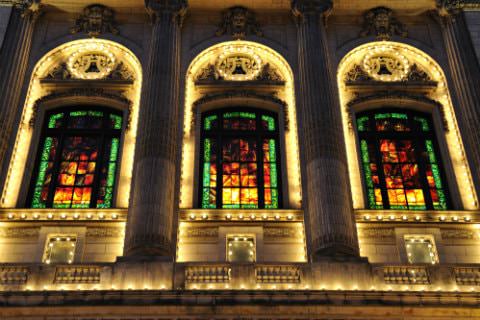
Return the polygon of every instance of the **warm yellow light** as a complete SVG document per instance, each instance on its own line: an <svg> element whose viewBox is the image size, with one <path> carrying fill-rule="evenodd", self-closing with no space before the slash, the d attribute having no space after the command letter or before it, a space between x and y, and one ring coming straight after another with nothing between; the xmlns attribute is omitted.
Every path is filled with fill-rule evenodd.
<svg viewBox="0 0 480 320"><path fill-rule="evenodd" d="M26 163L30 156L28 152L34 131L40 129L30 127L30 122L35 114L34 107L37 100L51 93L40 84L40 79L45 78L50 70L59 63L68 61L71 56L81 52L85 52L92 48L99 50L129 66L135 74L135 80L131 89L125 91L124 94L132 103L129 116L130 122L129 128L125 131L123 139L124 142L120 167L118 186L118 195L115 207L124 208L128 207L133 165L133 160L137 127L141 85L142 81L142 69L139 61L131 51L125 47L112 41L100 39L83 39L66 43L52 50L42 57L34 67L26 97L21 118L21 122L17 134L1 198L0 207L7 207L11 208L16 206L18 196Z"/></svg>
<svg viewBox="0 0 480 320"><path fill-rule="evenodd" d="M198 110L194 110L193 103L202 96L195 84L195 77L201 69L209 64L215 65L221 55L226 55L234 52L247 50L263 63L268 63L276 68L286 81L284 87L278 94L278 98L287 103L286 114L289 124L288 130L285 131L285 141L286 167L289 195L289 208L301 208L301 183L300 174L296 107L295 102L293 73L287 61L279 54L266 46L253 42L236 40L215 45L205 50L195 57L188 68L186 81L183 132L181 181L180 208L192 208L194 194L194 167L196 148L198 143L196 139L195 130L192 126L192 119L198 116Z"/></svg>
<svg viewBox="0 0 480 320"><path fill-rule="evenodd" d="M351 118L349 111L348 102L354 98L353 93L348 91L344 79L346 74L355 64L362 65L366 57L374 55L379 52L393 52L398 54L398 58L406 67L406 63L411 65L416 64L428 73L432 80L438 83L437 87L428 97L442 104L444 117L450 130L444 133L457 183L460 188L460 193L463 207L468 210L478 209L478 200L473 183L470 170L465 155L463 143L460 134L451 99L445 74L436 61L423 52L409 45L390 41L368 43L358 47L347 54L341 61L338 68L337 79L339 90L344 134L347 151L347 158L354 209L361 209L366 207L364 202L365 198L359 164L360 160L357 151L357 145L355 133L350 126ZM402 218L405 222L409 218Z"/></svg>

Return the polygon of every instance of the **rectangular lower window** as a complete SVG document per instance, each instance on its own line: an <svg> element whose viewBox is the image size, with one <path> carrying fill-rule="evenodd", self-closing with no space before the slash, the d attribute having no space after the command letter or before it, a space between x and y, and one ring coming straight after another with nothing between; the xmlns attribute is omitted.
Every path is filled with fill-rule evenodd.
<svg viewBox="0 0 480 320"><path fill-rule="evenodd" d="M227 236L227 261L232 262L247 263L255 261L255 240L253 236L237 235Z"/></svg>
<svg viewBox="0 0 480 320"><path fill-rule="evenodd" d="M430 235L406 235L404 239L405 239L405 243L408 261L409 263L414 264L435 264L439 262L436 248L433 237Z"/></svg>
<svg viewBox="0 0 480 320"><path fill-rule="evenodd" d="M77 240L75 235L50 235L47 239L44 255L43 262L47 264L70 264L73 262L74 258L76 244L76 240Z"/></svg>

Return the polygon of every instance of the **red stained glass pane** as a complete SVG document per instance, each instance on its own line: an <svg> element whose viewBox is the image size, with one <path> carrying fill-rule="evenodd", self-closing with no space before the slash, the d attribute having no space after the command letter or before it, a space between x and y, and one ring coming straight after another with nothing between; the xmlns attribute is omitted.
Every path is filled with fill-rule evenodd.
<svg viewBox="0 0 480 320"><path fill-rule="evenodd" d="M390 205L405 205L407 204L405 194L403 189L390 189L386 192L388 192L388 196Z"/></svg>
<svg viewBox="0 0 480 320"><path fill-rule="evenodd" d="M54 196L54 203L68 203L71 201L73 193L73 188L56 188Z"/></svg>

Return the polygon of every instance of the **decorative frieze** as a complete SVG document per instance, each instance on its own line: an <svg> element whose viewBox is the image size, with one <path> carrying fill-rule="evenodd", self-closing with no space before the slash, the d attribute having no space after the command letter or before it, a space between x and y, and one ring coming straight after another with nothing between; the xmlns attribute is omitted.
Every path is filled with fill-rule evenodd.
<svg viewBox="0 0 480 320"><path fill-rule="evenodd" d="M256 283L300 283L301 277L301 272L299 266L274 265L267 266L257 266L255 269Z"/></svg>
<svg viewBox="0 0 480 320"><path fill-rule="evenodd" d="M16 285L23 284L27 283L29 270L28 267L20 266L2 266L4 267L0 267L0 284L3 285Z"/></svg>
<svg viewBox="0 0 480 320"><path fill-rule="evenodd" d="M185 270L185 279L187 283L222 283L229 282L231 277L231 268L227 266L223 265L209 265L207 266L187 266Z"/></svg>
<svg viewBox="0 0 480 320"><path fill-rule="evenodd" d="M124 236L124 229L122 228L117 228L111 227L99 228L94 227L90 228L87 228L86 235L87 237L96 238L107 238L105 237L119 238Z"/></svg>
<svg viewBox="0 0 480 320"><path fill-rule="evenodd" d="M391 9L384 7L377 7L367 11L364 15L364 23L362 32L359 34L363 37L370 36L375 36L379 40L390 40L392 36L397 35L397 36L406 37L408 33L405 26L399 21L395 18Z"/></svg>
<svg viewBox="0 0 480 320"><path fill-rule="evenodd" d="M54 283L62 283L66 284L73 283L100 283L101 275L101 268L98 266L57 266L55 274Z"/></svg>
<svg viewBox="0 0 480 320"><path fill-rule="evenodd" d="M384 282L392 284L430 284L430 281L428 271L426 267L406 266L387 266L383 268Z"/></svg>
<svg viewBox="0 0 480 320"><path fill-rule="evenodd" d="M479 239L479 237L477 233L470 229L463 229L457 228L455 229L442 229L440 230L442 239L447 240L453 239L458 240L475 240Z"/></svg>
<svg viewBox="0 0 480 320"><path fill-rule="evenodd" d="M394 228L363 228L359 230L359 237L367 238L378 239L382 241L390 240L393 241L395 240L395 232Z"/></svg>
<svg viewBox="0 0 480 320"><path fill-rule="evenodd" d="M457 284L460 285L466 285L470 286L472 285L479 286L480 284L480 267L455 267L454 270L455 279Z"/></svg>
<svg viewBox="0 0 480 320"><path fill-rule="evenodd" d="M223 12L222 21L219 28L216 33L217 36L227 35L231 35L235 39L244 39L248 35L252 34L258 36L262 36L263 34L256 20L255 14L250 10L244 7L240 6L236 6L228 9Z"/></svg>
<svg viewBox="0 0 480 320"><path fill-rule="evenodd" d="M21 227L23 228L17 227L19 228L0 228L0 237L5 238L37 238L39 234L40 228L30 227Z"/></svg>
<svg viewBox="0 0 480 320"><path fill-rule="evenodd" d="M185 232L183 236L187 238L218 238L218 227L200 227L194 228L196 227L185 228Z"/></svg>
<svg viewBox="0 0 480 320"><path fill-rule="evenodd" d="M299 231L297 228L293 227L265 227L263 230L264 234L264 238L265 240L269 240L271 238L288 238L293 239L299 237Z"/></svg>
<svg viewBox="0 0 480 320"><path fill-rule="evenodd" d="M71 30L72 33L76 33L83 32L87 34L92 37L97 37L101 34L106 33L118 34L118 29L115 27L116 23L114 17L114 12L111 8L98 4L94 4L84 8L82 15L76 19L74 27Z"/></svg>

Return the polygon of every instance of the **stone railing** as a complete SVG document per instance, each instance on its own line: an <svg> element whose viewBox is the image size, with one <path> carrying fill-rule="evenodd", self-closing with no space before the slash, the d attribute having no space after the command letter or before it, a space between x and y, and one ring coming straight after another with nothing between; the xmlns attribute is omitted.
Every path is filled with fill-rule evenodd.
<svg viewBox="0 0 480 320"><path fill-rule="evenodd" d="M453 269L456 282L459 285L476 285L476 286L480 285L480 267L454 267L454 269Z"/></svg>
<svg viewBox="0 0 480 320"><path fill-rule="evenodd" d="M0 267L0 284L3 285L8 285L13 284L17 285L20 284L24 284L26 283L28 279L28 275L29 271L28 267L22 266L2 266L4 267Z"/></svg>
<svg viewBox="0 0 480 320"><path fill-rule="evenodd" d="M100 283L101 278L100 276L101 272L101 268L98 266L57 266L55 273L54 283L61 283L65 284L76 283Z"/></svg>
<svg viewBox="0 0 480 320"><path fill-rule="evenodd" d="M231 277L231 267L224 265L196 265L192 266L187 266L185 269L185 279L187 283L222 283L229 282Z"/></svg>
<svg viewBox="0 0 480 320"><path fill-rule="evenodd" d="M385 283L396 284L430 284L429 274L426 266L385 266L383 269L383 274Z"/></svg>
<svg viewBox="0 0 480 320"><path fill-rule="evenodd" d="M300 283L301 273L299 266L295 266L267 265L262 266L256 266L255 269L256 283Z"/></svg>

